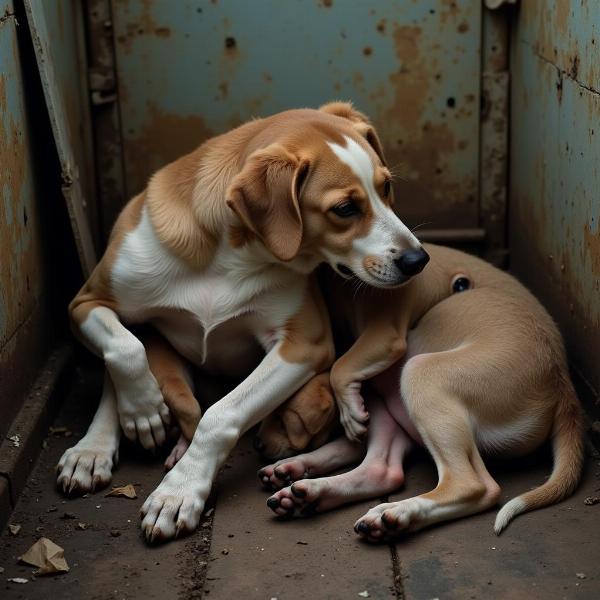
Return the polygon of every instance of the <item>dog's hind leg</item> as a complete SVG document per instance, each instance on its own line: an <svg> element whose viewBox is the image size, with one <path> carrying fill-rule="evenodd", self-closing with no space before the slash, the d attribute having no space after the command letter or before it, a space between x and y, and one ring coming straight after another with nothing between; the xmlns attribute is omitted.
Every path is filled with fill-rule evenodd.
<svg viewBox="0 0 600 600"><path fill-rule="evenodd" d="M414 531L440 521L449 520L482 511L496 504L500 494L500 489L485 467L477 447L468 410L457 396L453 395L448 380L451 370L443 369L454 364L459 372L459 363L455 359L454 351L412 357L404 368L402 376L402 394L410 415L436 464L439 480L437 487L428 493L397 502L381 504L370 510L356 522L355 529L360 535L373 541L392 537L404 531Z"/></svg>
<svg viewBox="0 0 600 600"><path fill-rule="evenodd" d="M371 416L368 434L368 449L363 462L353 470L343 474L316 479L303 479L286 488L280 490L268 499L267 504L278 516L290 516L296 514L304 516L317 512L322 512L344 504L387 494L399 488L404 481L403 460L412 443L404 431L398 425L381 400L375 398L368 404Z"/></svg>
<svg viewBox="0 0 600 600"><path fill-rule="evenodd" d="M194 395L194 385L189 366L186 362L168 342L157 333L148 330L139 335L144 345L150 369L157 382L165 403L171 412L175 422L181 430L181 435L178 441L165 461L165 466L167 470L171 469L183 455L192 439L200 419L201 415L200 405Z"/></svg>
<svg viewBox="0 0 600 600"><path fill-rule="evenodd" d="M120 435L120 429L116 397L113 384L108 373L106 371L103 391L99 406L85 436L73 447L67 450L60 459L57 468L57 484L64 493L86 493L105 486L110 482L112 475L112 470L118 461L118 450Z"/></svg>

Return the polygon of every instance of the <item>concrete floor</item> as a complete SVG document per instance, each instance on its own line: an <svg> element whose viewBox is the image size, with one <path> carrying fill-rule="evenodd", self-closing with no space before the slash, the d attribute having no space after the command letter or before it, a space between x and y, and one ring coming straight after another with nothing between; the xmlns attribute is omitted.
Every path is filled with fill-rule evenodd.
<svg viewBox="0 0 600 600"><path fill-rule="evenodd" d="M600 598L600 505L584 505L585 497L600 496L600 459L588 457L585 478L576 495L559 505L518 518L499 539L491 532L495 511L440 526L405 537L395 545L372 546L359 541L352 530L353 521L378 501L359 504L307 519L282 522L274 519L264 503L268 495L260 489L255 474L260 461L250 448L249 439L244 439L223 470L211 503L215 511L201 521L203 526L191 537L158 547L149 547L139 537L138 508L162 476L162 461L125 448L113 484L135 483L138 499L107 498L102 491L85 498L65 500L54 488L54 466L63 451L84 433L100 391L98 375L80 374L55 423L74 432L69 438L50 435L10 521L23 527L16 537L2 531L0 550L0 597L7 599L102 599L153 598L278 599L363 598L398 598L428 600L497 598L518 599ZM495 466L491 469L503 488L503 501L542 482L552 466L546 451L533 458ZM42 535L63 546L71 571L65 575L33 578L31 567L17 564L17 557ZM435 486L435 470L425 455L415 457L408 466L407 481L398 498L411 496ZM7 583L12 576L29 578L28 584ZM77 523L86 523L87 529L80 530Z"/></svg>

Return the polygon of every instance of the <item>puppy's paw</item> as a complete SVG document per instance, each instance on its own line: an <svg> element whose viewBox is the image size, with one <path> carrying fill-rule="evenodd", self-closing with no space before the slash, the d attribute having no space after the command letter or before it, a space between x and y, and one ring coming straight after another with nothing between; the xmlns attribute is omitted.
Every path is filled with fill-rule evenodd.
<svg viewBox="0 0 600 600"><path fill-rule="evenodd" d="M67 495L89 493L106 486L111 480L113 466L118 462L118 452L101 448L82 447L76 446L64 452L57 466L57 486Z"/></svg>
<svg viewBox="0 0 600 600"><path fill-rule="evenodd" d="M142 522L141 526L147 541L152 542L166 541L191 532L197 528L204 506L205 500L191 482L180 481L178 477L172 477L175 472L171 471L163 480L156 490L148 497L141 509Z"/></svg>
<svg viewBox="0 0 600 600"><path fill-rule="evenodd" d="M429 517L434 506L433 502L423 498L415 497L392 503L383 503L371 509L355 523L354 530L362 537L370 541L380 541L392 539L404 532L415 531L431 523Z"/></svg>
<svg viewBox="0 0 600 600"><path fill-rule="evenodd" d="M288 487L281 489L270 497L267 501L267 506L278 516L283 517L302 516L304 517L313 515L317 510L319 496L317 488L310 484L314 482L308 480L297 482Z"/></svg>
<svg viewBox="0 0 600 600"><path fill-rule="evenodd" d="M340 421L344 429L346 437L353 442L358 442L362 440L366 434L369 420L369 413L365 410L364 402L360 394L354 394L349 397L347 396L342 400L338 402L340 413Z"/></svg>
<svg viewBox="0 0 600 600"><path fill-rule="evenodd" d="M258 478L266 489L274 490L278 490L289 485L295 481L309 477L309 467L306 465L301 456L297 456L278 461L272 465L265 466L258 471Z"/></svg>

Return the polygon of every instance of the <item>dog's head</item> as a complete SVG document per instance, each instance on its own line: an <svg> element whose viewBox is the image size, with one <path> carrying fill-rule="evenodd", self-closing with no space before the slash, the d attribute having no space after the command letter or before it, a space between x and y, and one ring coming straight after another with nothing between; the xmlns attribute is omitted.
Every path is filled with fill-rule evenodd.
<svg viewBox="0 0 600 600"><path fill-rule="evenodd" d="M329 381L329 372L315 376L293 396L262 422L255 440L255 447L267 460L276 460L294 455L305 449L321 447L327 440L339 421L334 397Z"/></svg>
<svg viewBox="0 0 600 600"><path fill-rule="evenodd" d="M276 141L251 153L227 191L227 202L251 236L258 237L275 258L298 268L314 268L316 262L327 261L342 277L359 279L370 285L387 288L398 286L423 269L429 258L417 239L394 213L392 181L377 134L367 118L346 103L331 103L318 110L289 111L273 118L271 129L278 132Z"/></svg>

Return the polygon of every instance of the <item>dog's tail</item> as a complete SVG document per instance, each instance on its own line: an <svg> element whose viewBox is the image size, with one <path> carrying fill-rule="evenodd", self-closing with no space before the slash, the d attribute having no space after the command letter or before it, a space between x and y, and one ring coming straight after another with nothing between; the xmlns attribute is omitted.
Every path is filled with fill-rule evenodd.
<svg viewBox="0 0 600 600"><path fill-rule="evenodd" d="M514 517L522 513L553 504L568 496L575 490L580 478L584 455L583 430L583 415L581 407L572 385L568 379L561 377L560 396L555 412L552 434L554 461L554 466L550 478L542 485L511 500L504 505L497 515L494 527L495 532L498 536Z"/></svg>

